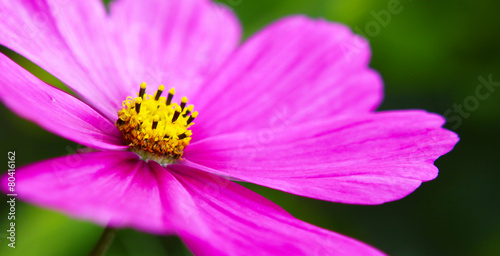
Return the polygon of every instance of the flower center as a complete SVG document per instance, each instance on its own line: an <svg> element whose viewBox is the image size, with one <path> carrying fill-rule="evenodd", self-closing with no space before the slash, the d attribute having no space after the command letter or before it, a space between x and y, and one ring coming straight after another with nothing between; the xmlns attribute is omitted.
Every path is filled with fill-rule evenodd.
<svg viewBox="0 0 500 256"><path fill-rule="evenodd" d="M182 157L184 148L190 143L192 132L188 129L193 123L199 112L193 111L193 104L186 107L187 101L187 97L182 97L180 105L172 102L175 91L174 87L170 89L167 97L160 97L165 87L160 85L154 96L145 93L146 89L146 83L142 83L137 97L128 97L122 102L123 108L118 111L118 119L115 124L121 132L126 143L129 143L131 150L146 159L151 159L163 164L171 163Z"/></svg>

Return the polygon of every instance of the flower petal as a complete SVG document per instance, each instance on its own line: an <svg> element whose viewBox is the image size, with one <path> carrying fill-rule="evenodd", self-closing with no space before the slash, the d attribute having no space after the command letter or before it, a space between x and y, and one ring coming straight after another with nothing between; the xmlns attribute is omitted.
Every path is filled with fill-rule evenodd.
<svg viewBox="0 0 500 256"><path fill-rule="evenodd" d="M130 227L149 232L162 234L171 232L171 227L164 222L163 215L163 207L159 193L157 177L150 167L135 154L130 152L93 152L66 156L33 164L17 169L15 176L16 180L15 191L20 199L45 207L54 209L76 217L94 221L102 225L109 225L115 227ZM2 180L2 190L8 194L7 180L9 175L5 175Z"/></svg>
<svg viewBox="0 0 500 256"><path fill-rule="evenodd" d="M196 96L194 101L200 114L193 129L194 139L200 139L212 135L238 131L247 131L259 128L267 128L273 125L278 118L290 124L328 117L334 115L364 113L374 110L382 99L382 82L378 74L367 67L370 56L369 46L365 40L353 34L347 26L320 20L314 20L304 17L289 17L273 24L252 37L232 55L221 71L205 85L203 93ZM355 49L357 54L350 54L350 49Z"/></svg>
<svg viewBox="0 0 500 256"><path fill-rule="evenodd" d="M116 113L125 97L135 95L141 81L152 83L151 92L161 83L177 87L184 93L188 88L193 91L204 77L214 70L234 49L239 40L239 26L232 13L207 1L201 0L173 1L133 1L121 0L111 4L111 15L107 15L101 0L75 1L43 0L39 1L0 1L0 35L0 43L21 54L61 80L111 120L116 119Z"/></svg>
<svg viewBox="0 0 500 256"><path fill-rule="evenodd" d="M208 0L169 0L165 1L149 0L140 1L132 0L119 0L111 3L111 21L117 42L124 55L119 57L126 63L126 70L132 80L125 85L130 85L134 93L138 88L139 83L144 81L152 84L149 89L151 94L155 92L158 85L164 83L167 87L175 87L177 95L189 97L195 93L202 82L215 71L219 69L221 65L235 49L240 41L241 29L238 19L233 12L223 6Z"/></svg>
<svg viewBox="0 0 500 256"><path fill-rule="evenodd" d="M57 19L66 16L67 7L76 4L91 6L73 14L75 19L82 27L75 28L75 33L85 34L85 32L91 30L91 26L100 21L104 16L105 12L102 2L97 0L83 1L64 1L64 2L45 0L37 1L21 0L19 1L0 1L0 35L0 43L22 55L61 80L68 86L102 112L109 117L113 115L116 117L116 109L111 110L111 101L104 92L108 85L102 83L106 81L94 80L92 76L98 70L83 65L73 53L73 49L67 44L66 37L58 26L66 26ZM90 9L95 12L87 16L82 20L83 13L90 13ZM97 38L101 35L100 31L94 31ZM76 41L83 36L73 36ZM105 59L106 55L101 57Z"/></svg>
<svg viewBox="0 0 500 256"><path fill-rule="evenodd" d="M432 164L437 158L451 150L458 140L457 134L441 128L445 120L440 116L422 111L393 111L324 120L299 126L291 127L282 126L277 129L265 129L252 133L235 133L208 138L191 144L185 151L186 164L219 174L304 196L337 202L359 204L378 204L402 198L416 189L421 183L435 178L439 170Z"/></svg>
<svg viewBox="0 0 500 256"><path fill-rule="evenodd" d="M0 82L1 86L0 95L0 100L8 107L17 114L39 125L45 129L58 135L76 142L94 148L118 150L128 148L123 143L121 139L121 134L114 124L97 112L91 107L70 95L41 81L4 55L0 53L0 69L3 71L0 75Z"/></svg>
<svg viewBox="0 0 500 256"><path fill-rule="evenodd" d="M296 219L281 208L266 199L239 185L218 176L180 165L167 166L173 170L172 174L189 193L192 200L196 202L195 208L184 209L185 216L189 216L189 222L178 227L179 235L195 255L337 255L341 256L372 255L385 255L379 251L358 241L330 231L322 229Z"/></svg>
<svg viewBox="0 0 500 256"><path fill-rule="evenodd" d="M330 255L383 255L379 251L353 239L299 221L278 206L250 191L221 177L180 165L172 165L165 169L154 161L144 162L136 154L129 152L93 152L71 155L29 165L16 170L16 182L15 191L9 191L8 181L9 175L4 175L1 180L1 187L4 193L16 193L21 200L57 210L78 218L82 218L113 227L132 227L143 231L160 234L178 234L197 255L242 255L257 247L260 255L283 255L288 252L294 255L308 255L312 252Z"/></svg>

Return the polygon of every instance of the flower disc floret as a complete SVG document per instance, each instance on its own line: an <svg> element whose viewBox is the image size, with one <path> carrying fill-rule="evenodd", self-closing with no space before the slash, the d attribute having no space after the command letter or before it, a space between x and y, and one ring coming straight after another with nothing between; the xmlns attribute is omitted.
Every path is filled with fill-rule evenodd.
<svg viewBox="0 0 500 256"><path fill-rule="evenodd" d="M162 84L153 96L146 93L146 83L142 83L137 97L128 97L122 102L123 108L118 111L118 119L115 124L120 130L124 139L130 146L131 150L148 159L152 159L161 163L170 163L182 157L184 148L188 145L191 139L192 132L189 128L198 114L194 109L193 105L186 106L187 102L187 98L183 97L180 104L171 102L175 93L174 87L170 89L166 98L161 96L165 88Z"/></svg>

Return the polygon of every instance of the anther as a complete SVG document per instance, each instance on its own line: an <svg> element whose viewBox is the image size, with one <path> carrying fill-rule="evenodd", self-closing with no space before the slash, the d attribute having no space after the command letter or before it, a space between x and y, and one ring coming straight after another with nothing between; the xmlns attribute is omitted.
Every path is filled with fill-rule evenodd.
<svg viewBox="0 0 500 256"><path fill-rule="evenodd" d="M172 123L176 121L178 118L181 112L181 108L177 105L175 108L175 112L172 119Z"/></svg>
<svg viewBox="0 0 500 256"><path fill-rule="evenodd" d="M155 95L155 100L158 101L162 93L165 88L164 85L160 85Z"/></svg>
<svg viewBox="0 0 500 256"><path fill-rule="evenodd" d="M172 87L169 91L169 94L167 98L166 103L167 106L170 105L172 100L175 93L175 89L173 88Z"/></svg>
<svg viewBox="0 0 500 256"><path fill-rule="evenodd" d="M142 102L142 98L140 97L135 100L135 105L136 113L138 114L140 111L141 104Z"/></svg>
<svg viewBox="0 0 500 256"><path fill-rule="evenodd" d="M152 129L156 129L158 124L159 118L158 114L157 116L156 114L153 118Z"/></svg>
<svg viewBox="0 0 500 256"><path fill-rule="evenodd" d="M181 102L181 106L180 104L181 109L181 113L183 111L186 105L188 100L187 97L182 97Z"/></svg>
<svg viewBox="0 0 500 256"><path fill-rule="evenodd" d="M191 115L187 121L188 126L198 115L198 112L196 111L194 111Z"/></svg>
<svg viewBox="0 0 500 256"><path fill-rule="evenodd" d="M183 117L187 117L193 110L194 109L194 105L189 105L186 109L186 111L183 115Z"/></svg>
<svg viewBox="0 0 500 256"><path fill-rule="evenodd" d="M140 84L140 88L139 95L140 98L144 98L143 97L145 93L146 87L146 83L144 82Z"/></svg>
<svg viewBox="0 0 500 256"><path fill-rule="evenodd" d="M178 139L181 140L187 137L192 135L192 131L189 130L185 132L179 135L178 134Z"/></svg>

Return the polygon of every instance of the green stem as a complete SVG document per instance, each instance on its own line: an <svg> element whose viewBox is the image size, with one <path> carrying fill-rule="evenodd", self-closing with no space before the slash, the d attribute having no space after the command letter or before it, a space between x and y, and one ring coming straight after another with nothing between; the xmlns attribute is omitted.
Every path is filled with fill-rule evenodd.
<svg viewBox="0 0 500 256"><path fill-rule="evenodd" d="M111 244L116 234L117 229L116 228L106 227L100 238L98 242L91 253L90 256L102 256L104 255Z"/></svg>

